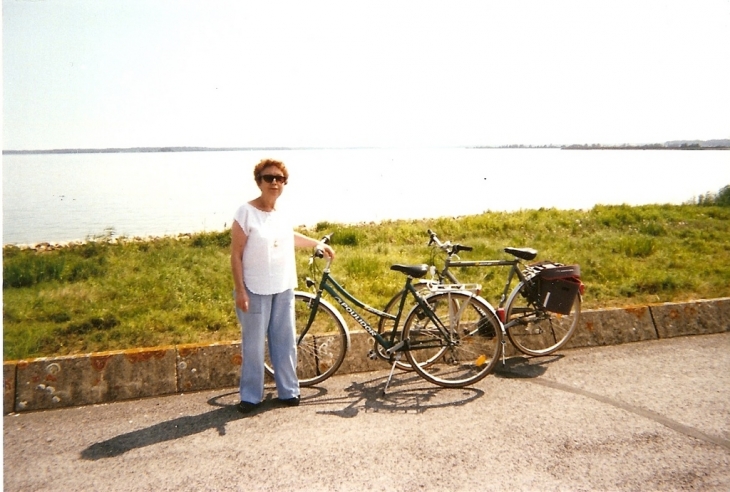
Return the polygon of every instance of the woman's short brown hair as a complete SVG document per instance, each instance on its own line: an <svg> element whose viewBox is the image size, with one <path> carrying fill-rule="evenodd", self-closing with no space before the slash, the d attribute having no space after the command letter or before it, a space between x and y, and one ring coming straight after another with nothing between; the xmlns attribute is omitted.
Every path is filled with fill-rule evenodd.
<svg viewBox="0 0 730 492"><path fill-rule="evenodd" d="M255 166L254 171L254 177L257 183L261 183L261 173L264 168L272 166L277 168L281 171L285 178L289 177L288 171L286 167L283 162L272 159L263 159Z"/></svg>

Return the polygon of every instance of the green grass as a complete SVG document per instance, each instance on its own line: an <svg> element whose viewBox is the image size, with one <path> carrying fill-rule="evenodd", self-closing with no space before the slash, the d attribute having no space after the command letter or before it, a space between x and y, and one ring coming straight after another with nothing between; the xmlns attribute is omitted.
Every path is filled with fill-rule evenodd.
<svg viewBox="0 0 730 492"><path fill-rule="evenodd" d="M443 254L428 247L427 228L435 230L441 239L473 246L475 251L461 254L462 259L492 259L509 258L501 250L507 246L539 249L538 259L580 264L586 289L584 308L600 308L730 296L730 209L705 200L698 204L637 206L597 206L588 211L528 210L510 213L492 212L473 216L351 225L324 223L299 231L317 238L332 231L337 257L331 271L338 281L365 302L380 309L402 286L403 276L388 269L393 263L430 263L443 266ZM229 254L230 237L228 231L143 241L104 238L51 251L37 251L6 247L3 251L3 324L4 356L5 360L173 344L235 340L241 337L233 309ZM461 281L482 283L484 297L497 304L507 272L505 268L457 269ZM305 289L303 279L311 274L307 263L309 251L298 251L300 287Z"/></svg>

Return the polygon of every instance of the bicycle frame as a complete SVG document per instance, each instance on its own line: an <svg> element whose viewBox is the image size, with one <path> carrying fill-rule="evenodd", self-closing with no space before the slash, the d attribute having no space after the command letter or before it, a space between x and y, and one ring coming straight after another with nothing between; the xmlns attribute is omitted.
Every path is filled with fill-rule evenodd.
<svg viewBox="0 0 730 492"><path fill-rule="evenodd" d="M475 261L453 260L450 254L445 261L445 265L439 275L446 278L453 283L459 283L459 281L449 269L452 267L486 267L511 266L504 289L502 293L498 307L503 308L509 294L511 284L516 275L519 281L525 281L524 276L519 268L520 262L518 259L508 260L479 260Z"/></svg>
<svg viewBox="0 0 730 492"><path fill-rule="evenodd" d="M436 244L439 248L447 253L443 269L438 273L439 281L446 279L454 284L460 282L450 270L450 267L482 267L511 266L498 306L497 313L502 325L503 334L506 334L508 329L522 321L518 319L515 319L509 323L505 323L504 315L504 306L510 294L510 288L515 275L519 282L525 282L526 279L520 267L522 264L519 258L515 258L511 260L487 260L465 261L458 259L454 260L454 257L459 258L457 252L461 250L468 251L472 249L457 245L453 245L449 242L443 243L437 238L436 234L429 229L431 237L431 242ZM523 311L523 309L519 309L515 312ZM532 310L527 309L528 312Z"/></svg>
<svg viewBox="0 0 730 492"><path fill-rule="evenodd" d="M323 292L327 292L354 320L390 354L404 350L405 342L401 341L396 344L395 339L397 335L401 317L405 306L406 296L402 296L397 313L393 315L372 307L358 299L350 293L331 276L330 271L331 257L324 270L315 296L307 325L297 341L298 345L310 329L317 311L317 307ZM434 313L428 304L413 286L411 276L407 276L405 288L416 300L419 306L427 316L431 319L447 340L451 341L448 330ZM347 301L364 310L380 318L395 321L388 340L381 335L354 309L349 305ZM308 285L314 285L313 280L308 279Z"/></svg>
<svg viewBox="0 0 730 492"><path fill-rule="evenodd" d="M498 305L497 313L502 325L502 332L506 335L508 329L519 323L519 319L505 324L504 315L504 306L510 293L510 288L515 275L519 282L524 282L525 278L520 268L521 263L518 258L510 260L473 260L467 261L453 258L458 256L454 250L446 250L442 242L440 242L433 233L431 240L435 242L443 250L447 251L447 256L445 260L444 267L438 274L440 280L446 278L451 282L456 284L461 283L450 270L451 267L488 267L507 266L511 267Z"/></svg>

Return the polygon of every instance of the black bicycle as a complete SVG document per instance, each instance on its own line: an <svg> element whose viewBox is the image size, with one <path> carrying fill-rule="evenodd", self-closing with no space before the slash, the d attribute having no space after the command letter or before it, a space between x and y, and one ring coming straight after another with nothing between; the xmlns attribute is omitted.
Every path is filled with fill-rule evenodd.
<svg viewBox="0 0 730 492"><path fill-rule="evenodd" d="M472 247L448 242L441 242L435 232L429 229L429 245L435 245L447 255L442 271L431 266L433 278L415 283L413 289L429 289L434 284L459 284L458 279L451 270L452 267L485 267L510 266L509 273L496 311L510 341L522 353L533 356L542 356L551 354L565 345L575 332L581 313L582 297L585 287L580 278L580 267L576 265L565 265L548 261L525 265L522 261L531 261L537 257L538 252L531 248L504 248L504 252L514 257L514 259L466 261L460 259L457 253L472 251ZM401 291L392 298L385 307L385 312L391 312L405 292ZM392 329L386 320L381 320L378 326L380 332ZM511 284L516 277L517 285L510 291ZM406 370L411 368L402 363L398 367Z"/></svg>
<svg viewBox="0 0 730 492"><path fill-rule="evenodd" d="M322 297L325 292L374 339L379 351L371 351L370 358L377 358L380 354L392 364L391 376L399 363L406 364L428 381L442 387L463 387L481 380L494 369L501 353L502 335L501 324L493 307L464 284L436 285L433 290L415 289L412 281L426 276L430 268L426 265L392 265L390 269L406 275L404 287L392 313L376 309L357 299L335 280L330 273L331 257L327 262L318 283L308 277L307 285L313 292L295 292L297 345L298 357L297 373L302 386L314 385L332 376L343 362L350 345L349 331L343 318L336 308ZM393 324L389 332L379 332L364 319L356 307ZM310 259L310 264L325 255L317 248ZM267 354L267 372L273 373ZM329 243L330 234L322 240ZM400 362L403 354L408 362ZM414 302L407 306L408 298Z"/></svg>

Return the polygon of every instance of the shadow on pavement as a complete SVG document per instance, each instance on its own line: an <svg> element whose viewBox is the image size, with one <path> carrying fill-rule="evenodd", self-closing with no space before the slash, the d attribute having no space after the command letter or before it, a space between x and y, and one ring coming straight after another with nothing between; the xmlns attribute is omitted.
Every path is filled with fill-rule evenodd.
<svg viewBox="0 0 730 492"><path fill-rule="evenodd" d="M333 410L319 410L319 414L332 415L344 418L352 418L357 416L361 410L368 412L412 413L422 413L428 410L443 407L463 406L484 395L484 391L471 387L452 389L439 387L426 382L419 376L412 373L401 373L390 384L385 392L387 377L378 378L364 382L353 382L344 389L345 395L327 398L327 391L320 389L321 394L317 400L307 404L330 406L344 404L344 407ZM309 401L309 396L302 402Z"/></svg>
<svg viewBox="0 0 730 492"><path fill-rule="evenodd" d="M330 396L328 390L322 387L312 387L302 388L302 406L330 407L318 410L318 414L350 418L356 417L361 412L422 413L432 409L465 405L483 396L485 391L474 387L449 389L430 384L414 373L399 373L391 382L386 391L387 377L381 377L362 382L354 381L343 390L344 395ZM81 459L92 461L119 456L131 450L181 438L216 429L220 435L225 435L227 423L258 414L276 407L278 402L268 398L252 413L243 415L237 411L234 404L219 403L219 399L238 394L234 392L217 396L208 400L209 404L220 408L202 414L182 417L130 432L93 444L81 452ZM505 365L499 364L495 374L499 377L516 378L536 378L546 371L547 365L561 356L539 359L519 357L508 359Z"/></svg>
<svg viewBox="0 0 730 492"><path fill-rule="evenodd" d="M498 377L514 379L526 379L537 378L543 375L548 369L550 364L554 363L563 358L563 355L552 355L541 357L526 357L522 356L507 358L504 364L500 362L495 369L495 375Z"/></svg>
<svg viewBox="0 0 730 492"><path fill-rule="evenodd" d="M117 436L108 440L93 444L81 452L81 459L92 461L119 456L131 450L181 438L200 433L215 428L221 436L226 434L225 427L227 423L248 417L249 415L243 415L236 410L235 405L219 404L218 399L231 395L238 394L235 392L211 398L208 403L219 408L210 412L192 416L185 416ZM254 415L277 404L271 400L265 400L260 408L250 414Z"/></svg>

